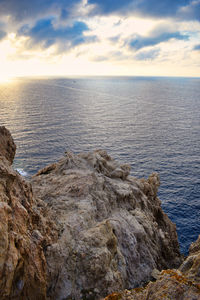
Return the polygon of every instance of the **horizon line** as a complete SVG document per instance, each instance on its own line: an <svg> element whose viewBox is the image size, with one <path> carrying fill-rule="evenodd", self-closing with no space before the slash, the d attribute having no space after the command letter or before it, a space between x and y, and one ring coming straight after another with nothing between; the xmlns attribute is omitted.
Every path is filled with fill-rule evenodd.
<svg viewBox="0 0 200 300"><path fill-rule="evenodd" d="M87 77L109 77L125 77L129 78L134 77L139 77L162 78L181 78L190 79L188 78L200 79L200 76L186 76L182 75L178 76L168 75L114 75L112 74L108 75L101 74L103 75L90 74L92 75L86 74L69 74L63 75L65 74L56 75L52 75L30 75L14 76L10 76L10 79L14 79L29 78L63 78L78 77L82 77L80 78Z"/></svg>

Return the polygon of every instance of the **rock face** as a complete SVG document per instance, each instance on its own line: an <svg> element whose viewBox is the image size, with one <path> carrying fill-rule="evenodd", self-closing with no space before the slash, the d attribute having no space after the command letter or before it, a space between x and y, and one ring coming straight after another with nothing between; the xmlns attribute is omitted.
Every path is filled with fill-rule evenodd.
<svg viewBox="0 0 200 300"><path fill-rule="evenodd" d="M200 300L200 235L196 242L190 246L190 251L189 255L182 264L178 270L165 270L161 272L158 275L156 282L150 282L146 287L129 290L125 290L122 292L116 292L109 295L103 300L145 300L147 299L152 300L169 299L173 300L177 299L184 300Z"/></svg>
<svg viewBox="0 0 200 300"><path fill-rule="evenodd" d="M183 272L187 277L190 280L192 280L199 284L199 288L200 286L200 234L196 242L192 243L189 250L189 256L188 256L180 267L179 270Z"/></svg>
<svg viewBox="0 0 200 300"><path fill-rule="evenodd" d="M105 298L104 300L159 300L163 299L168 300L168 299L173 300L200 300L200 287L197 283L190 280L179 271L177 270L166 270L161 272L156 282L150 282L145 288L141 288L130 290L125 290L120 293L113 293Z"/></svg>
<svg viewBox="0 0 200 300"><path fill-rule="evenodd" d="M14 158L16 147L10 134L5 127L0 127L0 300L13 299L46 299L46 262L43 250L44 245L51 241L50 234L48 238L48 228L50 228L48 222L42 215L45 209L45 205L41 203L40 207L35 205L35 200L32 193L31 185L26 182L18 173L13 170L11 164Z"/></svg>
<svg viewBox="0 0 200 300"><path fill-rule="evenodd" d="M0 126L0 159L6 159L9 164L13 164L12 163L14 159L16 148L16 146L12 138L10 133L4 126Z"/></svg>
<svg viewBox="0 0 200 300"><path fill-rule="evenodd" d="M160 270L180 265L181 261L175 226L161 209L160 202L157 196L157 192L159 185L159 178L157 174L153 174L147 179L135 179L129 175L130 169L128 165L119 165L104 151L99 150L91 153L75 155L71 153L66 153L65 157L58 162L47 167L38 172L32 179L34 195L44 201L51 212L51 217L57 226L58 234L58 240L47 247L45 253L47 264L47 276L48 286L47 295L49 299L98 299L120 289L137 287L151 278L152 270L156 268Z"/></svg>

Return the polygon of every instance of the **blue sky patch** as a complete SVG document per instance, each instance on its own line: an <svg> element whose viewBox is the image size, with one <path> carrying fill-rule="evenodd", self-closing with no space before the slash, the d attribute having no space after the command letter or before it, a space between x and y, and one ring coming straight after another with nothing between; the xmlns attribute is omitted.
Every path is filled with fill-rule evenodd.
<svg viewBox="0 0 200 300"><path fill-rule="evenodd" d="M40 20L31 28L30 29L28 25L23 26L19 31L19 34L21 34L29 37L34 44L41 44L44 46L43 47L47 48L58 42L66 42L66 41L70 42L71 46L74 46L87 42L87 38L84 36L84 32L89 30L88 26L83 22L77 22L79 21L74 22L71 26L59 27L57 28L54 24L55 19L53 18L49 18L51 19L44 19Z"/></svg>

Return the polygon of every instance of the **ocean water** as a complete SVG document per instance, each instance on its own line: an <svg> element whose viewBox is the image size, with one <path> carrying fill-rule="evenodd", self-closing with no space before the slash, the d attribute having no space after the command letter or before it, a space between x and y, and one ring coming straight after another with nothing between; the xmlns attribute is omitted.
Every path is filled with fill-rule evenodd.
<svg viewBox="0 0 200 300"><path fill-rule="evenodd" d="M30 176L46 165L59 159L66 150L75 152L90 151L96 149L106 149L110 155L121 162L128 163L132 166L132 175L138 177L147 177L154 171L159 172L161 180L159 195L164 210L176 225L182 252L186 254L189 246L200 235L200 78L169 78L147 77L102 77L84 78L42 78L18 79L5 83L0 83L0 125L5 125L11 132L17 145L17 152L14 165L23 175Z"/></svg>

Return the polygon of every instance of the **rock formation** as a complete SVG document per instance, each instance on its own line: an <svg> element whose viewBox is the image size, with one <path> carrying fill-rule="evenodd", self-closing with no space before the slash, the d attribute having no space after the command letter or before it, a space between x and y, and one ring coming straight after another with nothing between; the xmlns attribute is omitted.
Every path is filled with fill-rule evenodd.
<svg viewBox="0 0 200 300"><path fill-rule="evenodd" d="M42 210L45 210L45 206L42 202L40 207L35 205L31 185L24 180L18 173L13 170L11 164L14 158L16 147L10 134L5 127L0 127L0 300L15 299L25 300L30 299L46 299L46 262L43 250L44 245L51 241L51 233L47 231L50 227L46 219L42 217Z"/></svg>
<svg viewBox="0 0 200 300"><path fill-rule="evenodd" d="M154 282L150 282L146 287L133 289L134 290L125 290L122 292L115 292L103 299L105 300L159 300L163 299L168 300L168 299L173 300L200 300L200 286L195 282L191 281L183 274L177 270L166 270L161 272L158 279Z"/></svg>
<svg viewBox="0 0 200 300"><path fill-rule="evenodd" d="M157 195L159 184L159 177L154 172L147 180L133 178L129 173L131 168L127 165L120 165L116 162L104 151L99 150L89 153L76 155L67 152L63 159L41 170L32 178L31 183L27 183L22 176L12 169L12 164L15 153L16 147L10 134L4 127L0 127L0 299L33 300L58 300L101 299L110 293L105 300L130 300L191 299L195 300L200 299L200 237L191 246L188 258L182 263L175 226L162 210ZM153 277L158 279L147 284ZM132 289L143 285L145 287ZM179 269L168 269L178 267Z"/></svg>
<svg viewBox="0 0 200 300"><path fill-rule="evenodd" d="M13 162L15 154L16 148L16 146L12 138L10 133L4 126L0 126L0 158L1 160L6 159L7 163L11 165Z"/></svg>
<svg viewBox="0 0 200 300"><path fill-rule="evenodd" d="M153 174L147 179L135 179L129 175L130 169L128 165L119 165L104 151L99 150L90 153L75 155L71 153L66 153L65 157L58 162L43 169L36 174L32 180L34 195L44 201L51 210L52 216L57 227L59 236L57 242L48 246L45 253L47 263L48 289L47 295L49 299L98 299L116 290L136 287L149 280L153 269L156 268L160 270L180 265L181 260L175 225L169 219L162 210L157 195L159 184L159 178L157 174Z"/></svg>
<svg viewBox="0 0 200 300"><path fill-rule="evenodd" d="M121 292L115 292L106 297L104 300L145 300L147 299L152 300L169 299L173 300L177 299L186 300L200 300L200 235L198 240L190 246L190 251L189 255L182 264L178 270L165 270L159 273L155 282L150 282L146 287L129 290L125 290Z"/></svg>
<svg viewBox="0 0 200 300"><path fill-rule="evenodd" d="M188 279L193 281L199 284L199 288L200 286L200 234L196 242L192 243L189 250L189 255L184 261L180 267L179 270L183 272L187 277Z"/></svg>

